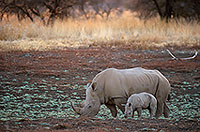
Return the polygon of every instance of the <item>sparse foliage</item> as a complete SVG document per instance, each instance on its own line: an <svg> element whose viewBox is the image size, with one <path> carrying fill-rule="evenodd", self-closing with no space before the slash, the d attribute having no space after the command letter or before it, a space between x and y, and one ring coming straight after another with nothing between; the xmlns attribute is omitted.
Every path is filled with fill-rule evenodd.
<svg viewBox="0 0 200 132"><path fill-rule="evenodd" d="M34 21L35 16L39 17L43 22L45 24L55 23L54 22L56 18L58 18L62 19L69 16L68 11L73 8L71 7L76 4L76 0L0 0L0 18L1 20L6 16L8 20L11 15L16 15L19 21L24 19L29 18L33 23Z"/></svg>
<svg viewBox="0 0 200 132"><path fill-rule="evenodd" d="M200 0L138 0L136 8L136 10L140 12L140 16L144 18L148 18L154 16L159 15L161 19L165 19L167 23L168 21L168 20L172 18L177 20L181 18L183 18L189 21L193 20L195 19L200 20Z"/></svg>
<svg viewBox="0 0 200 132"><path fill-rule="evenodd" d="M49 23L53 24L56 18L63 19L66 17L69 17L69 10L72 9L73 5L77 4L76 3L76 0L44 0L43 4L46 8L49 14L47 24L51 24Z"/></svg>
<svg viewBox="0 0 200 132"><path fill-rule="evenodd" d="M48 25L54 23L55 19L59 19L64 20L62 19L72 17L77 16L75 17L83 16L87 19L89 18L93 18L97 16L108 19L110 15L113 10L117 10L120 8L118 8L120 4L118 1L102 0L0 0L0 20L7 18L9 21L9 17L13 15L16 15L19 21L20 21L27 18L33 22L34 22L36 18L39 18L43 23Z"/></svg>

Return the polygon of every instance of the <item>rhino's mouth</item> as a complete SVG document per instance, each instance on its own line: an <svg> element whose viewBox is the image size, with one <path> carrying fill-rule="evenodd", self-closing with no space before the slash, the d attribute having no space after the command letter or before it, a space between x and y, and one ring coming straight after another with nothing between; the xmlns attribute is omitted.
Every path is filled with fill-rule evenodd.
<svg viewBox="0 0 200 132"><path fill-rule="evenodd" d="M70 102L73 110L78 114L78 115L83 116L93 117L98 114L99 110L100 109L95 109L88 111L84 111L84 110L83 106L82 108L80 104L79 107L75 107L72 102Z"/></svg>

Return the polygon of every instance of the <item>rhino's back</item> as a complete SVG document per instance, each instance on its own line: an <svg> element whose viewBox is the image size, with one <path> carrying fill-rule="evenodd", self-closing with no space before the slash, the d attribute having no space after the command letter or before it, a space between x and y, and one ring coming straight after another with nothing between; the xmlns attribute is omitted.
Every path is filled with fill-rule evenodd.
<svg viewBox="0 0 200 132"><path fill-rule="evenodd" d="M98 79L105 83L104 84L105 95L110 98L114 97L128 97L132 94L134 93L147 92L152 94L155 93L159 80L161 80L168 81L164 79L166 79L159 71L155 70L148 70L143 68L137 67L138 68L124 69L120 69L110 68L105 70L101 73L100 73Z"/></svg>
<svg viewBox="0 0 200 132"><path fill-rule="evenodd" d="M154 100L155 96L154 98L151 94L144 92L137 94L132 94L129 98L127 102L132 102L133 103L135 107L140 107L147 108L152 100L152 97Z"/></svg>

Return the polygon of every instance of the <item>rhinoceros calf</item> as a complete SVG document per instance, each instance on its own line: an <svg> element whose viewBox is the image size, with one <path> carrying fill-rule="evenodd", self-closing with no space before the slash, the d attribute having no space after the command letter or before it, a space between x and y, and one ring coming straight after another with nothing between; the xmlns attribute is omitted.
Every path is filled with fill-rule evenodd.
<svg viewBox="0 0 200 132"><path fill-rule="evenodd" d="M139 119L141 116L142 109L149 109L150 113L150 117L151 119L154 115L156 111L157 106L157 102L156 98L152 95L148 93L144 92L137 94L133 94L129 97L125 106L125 117L134 117L134 112L137 111Z"/></svg>
<svg viewBox="0 0 200 132"><path fill-rule="evenodd" d="M120 104L126 104L127 100L132 94L137 93L146 92L151 94L155 96L158 102L156 113L156 117L160 117L163 113L165 117L168 117L170 111L166 104L166 101L170 92L171 88L168 80L157 70L148 70L143 68L137 67L138 68L124 69L120 69L110 68L103 71L97 74L94 78L91 84L87 86L86 93L86 99L82 105L81 107L74 107L72 104L72 109L73 107L74 111L81 115L90 116L94 116L99 112L100 108L101 105L104 104L109 108L111 112L113 117L117 117L117 111L116 106L124 113L125 109L126 108Z"/></svg>

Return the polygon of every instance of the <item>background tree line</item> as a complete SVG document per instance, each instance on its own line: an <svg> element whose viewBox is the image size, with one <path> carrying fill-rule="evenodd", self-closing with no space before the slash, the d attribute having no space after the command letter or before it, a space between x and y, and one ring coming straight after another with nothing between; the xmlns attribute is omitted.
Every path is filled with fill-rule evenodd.
<svg viewBox="0 0 200 132"><path fill-rule="evenodd" d="M86 19L93 18L99 16L103 18L108 19L111 13L115 11L118 15L125 10L129 9L137 13L140 18L150 18L159 15L161 19L167 22L171 19L180 20L178 19L183 18L189 21L194 20L200 20L200 0L128 0L124 1L120 0L0 0L0 20L5 19L9 20L9 17L13 15L17 16L18 20L20 21L24 19L28 19L34 22L36 18L40 20L46 25L54 23L55 19L62 19L72 17L78 18L79 17L85 17Z"/></svg>
<svg viewBox="0 0 200 132"><path fill-rule="evenodd" d="M44 24L52 24L55 20L56 19L62 19L72 17L78 17L83 16L88 19L92 17L94 17L98 15L103 18L106 17L106 19L108 18L112 10L116 9L117 11L119 4L119 2L114 0L113 1L107 0L0 0L0 20L5 19L9 20L9 16L16 15L19 21L29 18L33 23L35 18L39 18Z"/></svg>
<svg viewBox="0 0 200 132"><path fill-rule="evenodd" d="M165 19L167 23L170 19L174 19L178 20L181 18L183 18L187 20L187 21L196 20L200 21L200 0L139 0L137 1L136 10L140 13L140 17L147 18L159 15L161 19Z"/></svg>

